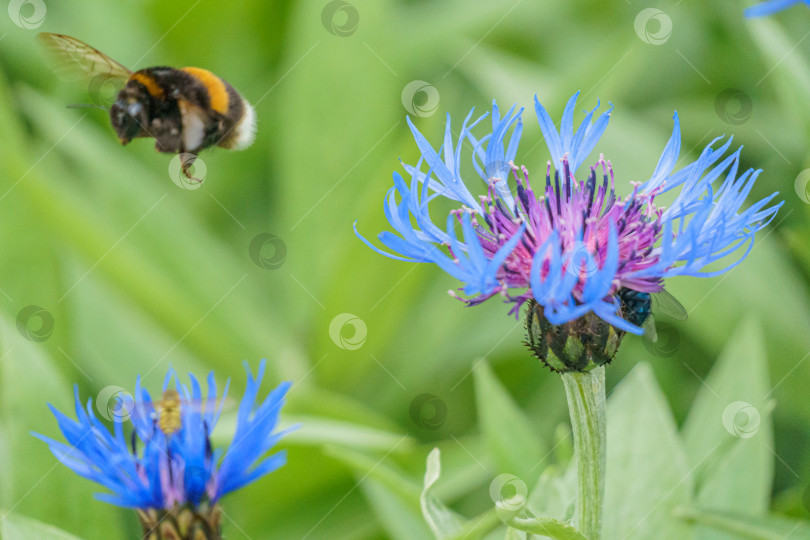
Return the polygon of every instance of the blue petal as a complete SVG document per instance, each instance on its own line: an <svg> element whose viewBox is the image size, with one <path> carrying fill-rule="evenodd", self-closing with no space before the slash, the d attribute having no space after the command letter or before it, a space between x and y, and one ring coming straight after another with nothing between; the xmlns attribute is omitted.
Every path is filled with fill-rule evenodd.
<svg viewBox="0 0 810 540"><path fill-rule="evenodd" d="M571 149L573 158L571 162L572 171L576 171L593 150L606 129L608 124L613 107L611 103L610 109L603 113L592 126L585 126L585 133L579 146ZM580 126L580 131L584 128Z"/></svg>
<svg viewBox="0 0 810 540"><path fill-rule="evenodd" d="M748 8L744 12L745 17L751 18L756 17L767 16L792 6L803 0L771 0Z"/></svg>
<svg viewBox="0 0 810 540"><path fill-rule="evenodd" d="M539 124L551 156L554 167L557 168L563 157L563 145L556 127L545 109L540 102L537 96L535 96L535 109Z"/></svg>
<svg viewBox="0 0 810 540"><path fill-rule="evenodd" d="M679 119L676 111L673 116L674 125L672 134L660 158L652 177L645 184L642 189L649 191L659 186L671 173L678 159L680 152L680 138Z"/></svg>

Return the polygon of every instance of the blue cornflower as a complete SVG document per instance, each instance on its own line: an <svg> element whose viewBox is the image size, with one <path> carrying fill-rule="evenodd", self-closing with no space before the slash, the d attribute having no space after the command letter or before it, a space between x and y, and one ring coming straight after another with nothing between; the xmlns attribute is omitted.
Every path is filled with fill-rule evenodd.
<svg viewBox="0 0 810 540"><path fill-rule="evenodd" d="M810 6L810 0L770 0L748 8L744 11L744 15L750 18L770 15L788 8L796 4L803 3Z"/></svg>
<svg viewBox="0 0 810 540"><path fill-rule="evenodd" d="M575 130L573 117L578 92L566 104L559 131L536 97L535 112L552 160L547 162L544 184L532 188L528 169L514 164L523 128L522 111L513 106L503 117L493 101L491 131L478 138L472 131L487 115L472 121L473 111L467 115L455 140L448 114L443 144L437 151L408 119L408 123L422 156L415 165L402 164L411 181L394 172L394 184L384 200L385 216L398 235L385 231L377 237L391 252L381 250L356 233L372 249L391 258L413 262L432 262L463 283L464 302L475 305L497 294L512 303L515 316L526 302L552 325L564 325L594 314L622 332L642 333L640 326L644 319L628 311L622 301L631 290L642 296L663 290L663 279L680 275L710 277L729 270L749 254L755 233L772 220L782 203L768 206L777 193L742 208L761 170L739 173L740 149L724 157L732 141L713 149L719 138L711 142L696 161L674 172L680 151L679 120L675 113L673 132L650 179L633 183L629 196L617 197L611 163L600 156L593 166L582 167L606 129L613 106L593 120L599 106L588 112ZM468 141L472 147L472 165L482 181L484 194L473 196L472 182L462 180L461 149ZM458 205L448 213L444 229L433 222L428 205L439 197ZM656 206L655 197L679 187L680 191L668 208ZM734 261L727 257L746 244L748 248ZM605 341L616 341L605 332Z"/></svg>
<svg viewBox="0 0 810 540"><path fill-rule="evenodd" d="M268 452L287 431L276 431L280 410L291 384L283 382L256 406L258 390L265 371L266 362L262 359L255 379L245 364L248 375L247 387L238 410L234 439L226 451L212 448L209 437L219 419L229 386L228 382L217 406L217 389L213 372L209 373L205 397L196 378L190 374L191 389L178 383L176 372L170 368L163 384L163 399L154 402L137 377L134 395L119 397L109 416L113 423L113 433L94 415L92 398L84 407L75 388L75 421L49 405L67 442L63 443L36 433L33 434L47 443L55 456L74 472L107 488L110 492L95 494L99 500L115 505L137 509L146 533L159 527L174 526L179 538L196 538L193 526L201 529L207 538L218 537L219 508L215 505L223 495L238 489L279 468L287 461L284 450L268 456ZM128 419L133 424L130 442L125 436L124 424Z"/></svg>

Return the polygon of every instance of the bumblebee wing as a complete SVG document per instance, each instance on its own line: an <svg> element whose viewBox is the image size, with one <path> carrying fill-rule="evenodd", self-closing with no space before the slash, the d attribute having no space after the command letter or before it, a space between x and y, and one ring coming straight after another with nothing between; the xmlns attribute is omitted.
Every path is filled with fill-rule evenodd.
<svg viewBox="0 0 810 540"><path fill-rule="evenodd" d="M661 315L670 317L677 320L686 320L688 316L686 309L675 297L665 290L651 294L652 304L652 312Z"/></svg>
<svg viewBox="0 0 810 540"><path fill-rule="evenodd" d="M212 411L216 412L219 409L226 408L230 409L234 404L234 400L230 398L206 398L200 399L181 400L181 406L190 410L201 413Z"/></svg>
<svg viewBox="0 0 810 540"><path fill-rule="evenodd" d="M39 33L37 38L51 58L54 64L53 70L60 78L68 80L75 80L83 78L92 79L96 77L128 79L132 72L126 67L82 41L66 35L50 33Z"/></svg>
<svg viewBox="0 0 810 540"><path fill-rule="evenodd" d="M651 313L645 320L642 326L643 331L644 329L643 339L649 342L654 343L658 341L658 337L655 325L654 318Z"/></svg>

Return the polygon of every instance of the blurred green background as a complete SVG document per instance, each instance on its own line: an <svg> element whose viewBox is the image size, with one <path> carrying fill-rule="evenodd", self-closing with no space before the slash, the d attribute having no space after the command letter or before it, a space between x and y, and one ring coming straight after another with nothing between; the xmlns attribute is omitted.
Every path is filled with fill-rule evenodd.
<svg viewBox="0 0 810 540"><path fill-rule="evenodd" d="M223 3L210 0L172 3L128 0L120 2L49 3L41 27L25 30L0 13L0 471L0 508L51 523L86 539L137 536L135 515L91 499L97 488L62 466L29 431L59 436L45 402L70 411L74 382L84 400L113 385L131 390L139 373L148 388L159 389L167 367L232 379L232 397L244 387L243 359L253 367L265 356L271 369L265 388L283 379L294 380L284 422L303 422L303 428L286 439L288 466L225 500L227 538L385 538L397 534L384 524L386 494L347 463L346 454L384 464L420 485L427 451L438 444L454 481L444 486L444 498L469 516L490 508L489 483L498 471L480 437L471 367L485 361L529 418L537 435L549 441L567 417L563 388L522 346L523 328L496 299L470 310L445 294L458 284L435 267L408 264L376 256L353 235L352 222L370 239L386 227L381 204L399 162L414 163L418 155L405 121L406 105L425 107L412 119L438 148L447 111L457 127L471 107L484 113L494 97L503 108L515 103L527 107L519 161L538 171L548 157L531 107L535 92L557 122L568 96L581 89L578 114L601 101L615 104L610 126L596 150L612 159L621 191L649 177L671 132L672 112L677 109L682 122L682 165L689 163L714 136L733 135L743 150L742 166L765 169L749 200L779 191L786 204L741 266L718 279L672 279L667 287L691 312L688 320L670 327L657 354L630 336L608 370L609 391L639 360L649 361L680 424L715 359L742 318L755 316L763 326L774 403L773 509L799 517L810 517L801 500L810 479L809 323L810 219L806 181L793 182L810 164L807 153L810 130L810 10L800 6L766 20L743 20L745 1L659 2L666 18L638 23L642 2L355 0L337 9L325 0ZM209 151L202 154L208 177L200 190L181 190L168 175L170 156L155 153L151 140L120 147L102 110L64 108L67 103L90 103L86 84L58 81L34 43L39 30L73 35L132 68L160 65L206 67L225 78L256 106L259 129L256 143L245 152ZM435 94L401 95L410 81L426 81ZM260 250L268 269L254 262L262 233L281 240ZM21 326L17 316L31 304L45 310ZM227 420L216 437L227 443ZM31 18L35 5L25 4L22 16Z"/></svg>

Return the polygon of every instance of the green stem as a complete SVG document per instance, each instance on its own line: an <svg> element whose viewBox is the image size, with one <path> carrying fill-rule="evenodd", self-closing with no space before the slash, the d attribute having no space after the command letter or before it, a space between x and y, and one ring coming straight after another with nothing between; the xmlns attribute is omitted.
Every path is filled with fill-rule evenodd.
<svg viewBox="0 0 810 540"><path fill-rule="evenodd" d="M600 366L587 373L567 372L562 375L567 397L573 432L578 475L578 489L575 522L578 529L590 540L597 540L601 539L602 511L604 496L606 437L605 367Z"/></svg>

